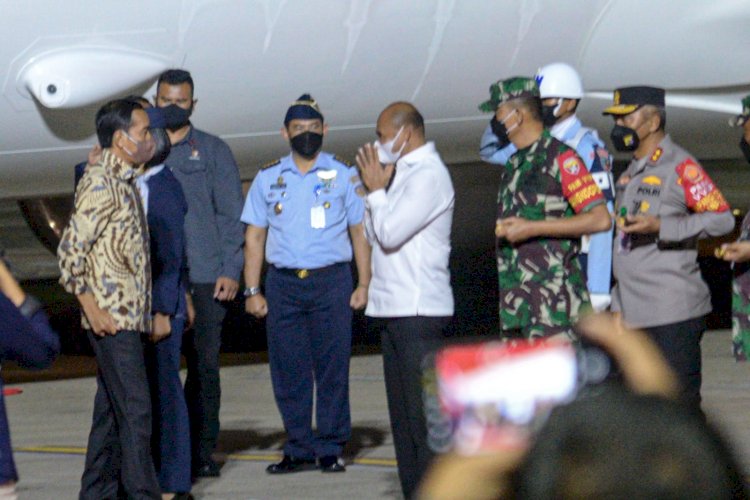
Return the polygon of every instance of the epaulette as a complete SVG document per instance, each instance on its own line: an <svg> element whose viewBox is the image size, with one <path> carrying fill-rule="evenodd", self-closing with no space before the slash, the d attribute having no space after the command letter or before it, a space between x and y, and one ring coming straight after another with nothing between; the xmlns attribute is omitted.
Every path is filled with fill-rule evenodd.
<svg viewBox="0 0 750 500"><path fill-rule="evenodd" d="M281 158L274 160L267 163L260 167L260 170L265 170L272 167L277 165L281 163Z"/></svg>
<svg viewBox="0 0 750 500"><path fill-rule="evenodd" d="M356 166L352 163L340 157L340 156L335 155L334 154L333 159L345 165L350 168L352 168Z"/></svg>

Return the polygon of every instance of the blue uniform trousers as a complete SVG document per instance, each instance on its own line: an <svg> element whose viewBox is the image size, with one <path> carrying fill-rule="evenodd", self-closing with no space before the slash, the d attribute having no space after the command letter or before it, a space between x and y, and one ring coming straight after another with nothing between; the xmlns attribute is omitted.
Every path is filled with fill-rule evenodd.
<svg viewBox="0 0 750 500"><path fill-rule="evenodd" d="M191 457L190 426L184 392L179 375L182 340L185 318L178 316L171 319L171 334L165 339L155 344L146 345L146 359L153 410L152 451L160 486L163 492L189 492L191 488Z"/></svg>
<svg viewBox="0 0 750 500"><path fill-rule="evenodd" d="M269 266L266 281L266 298L268 303L267 330L269 362L275 399L283 420L287 436L284 453L300 459L309 459L340 454L351 433L351 426L348 390L352 313L349 303L353 285L349 263L341 263L318 270L313 270L307 278L301 280L291 271ZM312 432L313 383L316 389L316 434Z"/></svg>

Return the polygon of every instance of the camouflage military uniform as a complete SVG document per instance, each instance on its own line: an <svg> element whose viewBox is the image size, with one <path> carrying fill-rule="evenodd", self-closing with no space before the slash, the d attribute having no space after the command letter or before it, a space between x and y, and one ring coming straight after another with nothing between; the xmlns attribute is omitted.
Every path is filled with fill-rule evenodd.
<svg viewBox="0 0 750 500"><path fill-rule="evenodd" d="M733 264L733 270L734 278L732 284L732 318L733 350L735 357L738 361L744 361L750 359L750 262ZM750 117L750 94L742 99L742 113L730 120L730 125L741 128ZM739 241L750 241L750 213L747 214L742 223Z"/></svg>
<svg viewBox="0 0 750 500"><path fill-rule="evenodd" d="M590 308L585 279L579 263L580 238L536 238L514 245L503 239L497 241L497 258L500 304L500 326L502 331L519 330L526 338L541 337L563 334L573 338L572 327L582 312ZM603 194L574 150L554 138L545 130L538 141L514 154L503 169L498 198L498 219L515 216L530 220L569 217L605 202Z"/></svg>
<svg viewBox="0 0 750 500"><path fill-rule="evenodd" d="M732 284L732 323L733 351L736 359L741 362L750 358L750 263L734 263L733 268L734 278ZM745 216L741 228L740 241L750 241L750 213Z"/></svg>

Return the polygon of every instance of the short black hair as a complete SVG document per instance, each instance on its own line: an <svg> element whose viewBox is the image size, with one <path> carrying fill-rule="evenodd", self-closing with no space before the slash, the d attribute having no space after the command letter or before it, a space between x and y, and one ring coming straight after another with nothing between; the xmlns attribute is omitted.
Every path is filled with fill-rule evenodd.
<svg viewBox="0 0 750 500"><path fill-rule="evenodd" d="M689 498L710 500L717 498L748 498L735 458L717 432L698 415L679 403L652 396L634 395L620 388L610 387L602 393L583 398L554 410L536 439L517 475L517 498L531 499L566 498Z"/></svg>
<svg viewBox="0 0 750 500"><path fill-rule="evenodd" d="M134 101L140 104L145 110L147 107L151 107L151 103L149 102L147 98L144 97L139 95L132 94L125 97L123 98L126 100Z"/></svg>
<svg viewBox="0 0 750 500"><path fill-rule="evenodd" d="M160 85L163 83L170 85L180 85L184 83L188 83L192 97L194 93L194 83L191 75L188 71L181 69L170 69L163 72L159 77L157 83L157 92Z"/></svg>
<svg viewBox="0 0 750 500"><path fill-rule="evenodd" d="M166 160L171 150L171 144L166 130L162 128L154 128L150 129L152 137L155 143L155 149L152 158L146 163L146 167L149 168L163 164Z"/></svg>
<svg viewBox="0 0 750 500"><path fill-rule="evenodd" d="M119 99L108 102L97 111L95 122L97 135L99 143L102 148L107 148L111 147L114 133L118 130L122 130L126 131L130 129L133 111L144 108L137 102L125 99Z"/></svg>
<svg viewBox="0 0 750 500"><path fill-rule="evenodd" d="M516 109L522 108L526 110L532 118L537 121L542 122L542 103L540 98L536 97L527 97L525 96L516 98L510 101Z"/></svg>

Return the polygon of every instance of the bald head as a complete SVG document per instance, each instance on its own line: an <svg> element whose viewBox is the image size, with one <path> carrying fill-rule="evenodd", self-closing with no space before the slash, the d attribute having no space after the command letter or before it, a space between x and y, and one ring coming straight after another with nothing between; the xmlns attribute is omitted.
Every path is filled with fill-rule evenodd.
<svg viewBox="0 0 750 500"><path fill-rule="evenodd" d="M411 103L405 102L394 102L386 107L381 113L378 119L377 124L376 133L381 143L386 143L394 139L398 134L398 138L394 146L394 150L400 150L402 143L404 147L401 154L405 154L425 144L425 134L424 119L417 109Z"/></svg>
<svg viewBox="0 0 750 500"><path fill-rule="evenodd" d="M378 122L382 120L389 123L397 129L403 127L411 127L412 131L423 137L425 132L424 120L421 114L411 103L405 102L394 102L385 108L381 113Z"/></svg>

